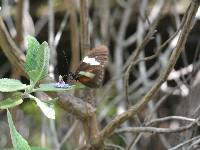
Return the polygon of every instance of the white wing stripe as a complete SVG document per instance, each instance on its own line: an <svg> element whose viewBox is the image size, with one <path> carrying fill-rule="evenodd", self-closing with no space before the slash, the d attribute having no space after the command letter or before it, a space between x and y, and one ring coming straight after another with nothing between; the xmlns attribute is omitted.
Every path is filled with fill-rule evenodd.
<svg viewBox="0 0 200 150"><path fill-rule="evenodd" d="M100 62L96 61L96 59L94 58L89 58L87 55L85 58L84 56L83 62L91 65L100 65Z"/></svg>

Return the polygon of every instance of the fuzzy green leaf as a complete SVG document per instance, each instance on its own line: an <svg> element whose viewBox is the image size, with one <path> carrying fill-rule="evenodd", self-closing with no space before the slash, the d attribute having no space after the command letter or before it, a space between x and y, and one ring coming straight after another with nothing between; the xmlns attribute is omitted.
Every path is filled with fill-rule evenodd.
<svg viewBox="0 0 200 150"><path fill-rule="evenodd" d="M32 37L29 37L28 40L28 50L26 58L25 69L30 78L33 82L34 85L37 81L38 81L44 78L48 75L49 59L49 50L48 43L46 42L44 42L40 45L36 39Z"/></svg>
<svg viewBox="0 0 200 150"><path fill-rule="evenodd" d="M50 118L51 119L55 119L55 114L54 105L51 103L52 104L43 102L42 101L35 97L33 100L35 100L37 105L38 105L46 117Z"/></svg>
<svg viewBox="0 0 200 150"><path fill-rule="evenodd" d="M27 85L22 83L18 80L13 79L3 78L4 79L0 79L0 91L3 92L11 92L16 91L23 90L27 88Z"/></svg>
<svg viewBox="0 0 200 150"><path fill-rule="evenodd" d="M0 102L0 109L5 109L9 108L14 107L21 104L23 101L21 95L23 94L19 92L16 93L12 94L11 97L7 98L8 99L2 100Z"/></svg>
<svg viewBox="0 0 200 150"><path fill-rule="evenodd" d="M15 150L31 150L30 146L29 146L27 141L18 133L13 123L13 121L10 113L8 109L7 110L7 116L9 125L10 131L12 142L14 149Z"/></svg>
<svg viewBox="0 0 200 150"><path fill-rule="evenodd" d="M34 37L30 36L28 36L28 48L27 50L26 61L24 66L27 73L33 70L36 70L36 66L37 62L36 57L37 57L40 45L40 44Z"/></svg>

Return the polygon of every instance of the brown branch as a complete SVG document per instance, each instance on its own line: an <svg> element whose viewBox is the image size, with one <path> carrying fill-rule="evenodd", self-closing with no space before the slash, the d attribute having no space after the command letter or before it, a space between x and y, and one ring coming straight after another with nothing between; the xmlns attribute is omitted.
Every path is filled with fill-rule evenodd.
<svg viewBox="0 0 200 150"><path fill-rule="evenodd" d="M58 102L59 106L69 113L74 115L80 120L84 121L91 117L96 111L96 109L89 104L90 103L85 102L81 99L70 94L66 93L59 93L59 95L56 95L59 97L59 101Z"/></svg>
<svg viewBox="0 0 200 150"><path fill-rule="evenodd" d="M72 0L65 0L65 3L67 7L69 4L68 11L69 9L70 21L70 26L71 46L72 57L71 58L71 71L75 71L75 70L77 67L80 61L79 58L80 60L79 41L79 36L78 23L77 19L78 20L76 12L76 1Z"/></svg>
<svg viewBox="0 0 200 150"><path fill-rule="evenodd" d="M184 121L195 122L196 120L192 118L190 118L179 116L167 116L169 117L160 118L151 120L150 122L146 123L146 126L151 125L153 125L165 122L171 120Z"/></svg>
<svg viewBox="0 0 200 150"><path fill-rule="evenodd" d="M89 4L88 0L81 0L80 3L80 9L81 7L80 14L80 29L81 37L80 41L81 43L81 52L82 56L90 50L90 42L89 27Z"/></svg>
<svg viewBox="0 0 200 150"><path fill-rule="evenodd" d="M154 85L140 101L135 105L131 107L125 112L119 115L112 120L99 134L94 141L94 146L100 146L109 135L118 127L128 119L131 117L132 117L138 113L140 113L142 109L151 99L159 90L163 82L165 82L169 74L173 68L181 52L184 47L190 31L192 26L193 25L195 16L199 6L199 4L192 1L189 7L188 13L187 11L185 14L186 18L178 40L178 42L171 55L167 66L161 73L159 77Z"/></svg>
<svg viewBox="0 0 200 150"><path fill-rule="evenodd" d="M182 132L188 130L197 126L199 126L199 118L195 119L197 120L193 119L179 116L168 116L170 117L161 118L154 120L154 123L153 121L147 124L158 123L159 123L167 121L173 119L178 120L191 121L193 122L189 124L181 127L173 128L164 128L150 127L146 126L148 127L129 127L121 129L115 131L115 135L116 134L127 132L139 133L144 132L148 132L157 134L168 133L173 133Z"/></svg>
<svg viewBox="0 0 200 150"><path fill-rule="evenodd" d="M110 17L109 19L110 15L110 1L106 0L100 0L102 1L97 1L99 7L100 19L100 31L103 43L104 42L107 46L109 43L109 25Z"/></svg>
<svg viewBox="0 0 200 150"><path fill-rule="evenodd" d="M26 76L26 74L23 67L25 61L25 57L24 55L16 45L11 38L7 30L3 21L2 17L0 15L0 45L3 52L8 59L9 61L12 65L12 66L16 66L12 69L16 69L16 72L20 72L22 75Z"/></svg>
<svg viewBox="0 0 200 150"><path fill-rule="evenodd" d="M149 127L135 127L131 128L130 126L130 128L120 129L115 132L117 134L127 132L131 133L131 132L135 133L148 132L154 134L172 133L182 132L190 129L196 126L196 124L192 123L190 124L185 126L169 129L171 128L165 128Z"/></svg>
<svg viewBox="0 0 200 150"><path fill-rule="evenodd" d="M89 1L87 0L81 0L80 3L80 34L81 40L80 38L81 44L81 50L82 58L86 52L87 53L90 49L90 42L89 25ZM86 135L86 143L90 143L91 137L95 137L98 133L99 132L98 127L97 119L96 117L96 113L92 113L87 119L85 122L82 122L83 124L84 131ZM94 93L95 95L94 89L86 89L80 94L79 92L79 96L83 97L83 99L95 107L95 102ZM87 109L87 105L85 105L86 110ZM89 116L89 111L88 114Z"/></svg>
<svg viewBox="0 0 200 150"><path fill-rule="evenodd" d="M16 43L18 46L18 47L22 49L23 52L25 47L24 40L24 27L25 29L24 24L24 17L26 17L25 14L25 7L28 7L24 5L26 4L24 3L28 3L23 0L19 0L18 3L17 11L16 22L16 28L17 32L16 39Z"/></svg>

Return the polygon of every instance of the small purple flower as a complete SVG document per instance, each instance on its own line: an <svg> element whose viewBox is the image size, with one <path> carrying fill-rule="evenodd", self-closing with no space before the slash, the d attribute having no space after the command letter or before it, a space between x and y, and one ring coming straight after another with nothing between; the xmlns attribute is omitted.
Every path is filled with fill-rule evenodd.
<svg viewBox="0 0 200 150"><path fill-rule="evenodd" d="M70 85L64 82L62 76L60 74L59 78L59 82L55 83L54 86L58 88L69 88L70 86Z"/></svg>
<svg viewBox="0 0 200 150"><path fill-rule="evenodd" d="M67 84L63 81L64 82L59 82L55 83L55 87L60 88L68 88L69 86L69 84Z"/></svg>

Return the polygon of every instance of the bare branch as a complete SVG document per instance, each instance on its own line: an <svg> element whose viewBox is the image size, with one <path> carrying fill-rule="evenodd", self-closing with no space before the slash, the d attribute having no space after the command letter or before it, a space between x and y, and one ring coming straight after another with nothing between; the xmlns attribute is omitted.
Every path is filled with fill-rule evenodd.
<svg viewBox="0 0 200 150"><path fill-rule="evenodd" d="M118 130L114 133L120 134L118 133L128 132L139 133L144 132L148 132L154 134L170 133L182 132L194 127L196 126L193 124L189 124L189 125L176 128L171 129L169 128L164 128L148 127L139 127L127 128Z"/></svg>

